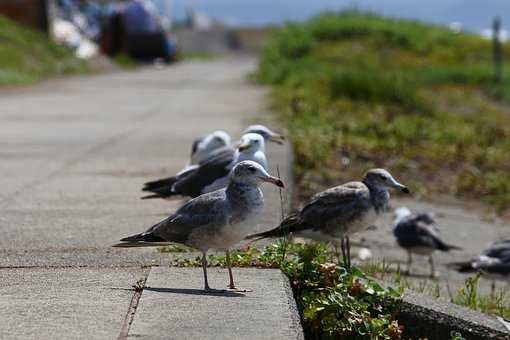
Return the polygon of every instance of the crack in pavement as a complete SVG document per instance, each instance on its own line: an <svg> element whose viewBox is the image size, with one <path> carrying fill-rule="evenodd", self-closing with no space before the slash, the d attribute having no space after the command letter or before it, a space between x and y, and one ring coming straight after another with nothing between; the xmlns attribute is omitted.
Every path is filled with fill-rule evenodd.
<svg viewBox="0 0 510 340"><path fill-rule="evenodd" d="M144 289L145 289L145 284L147 280L150 273L150 268L146 273L143 278L136 282L137 286L133 286L135 290L134 292L123 323L117 340L123 340L127 339L129 335L129 331L134 319L137 309L140 300Z"/></svg>

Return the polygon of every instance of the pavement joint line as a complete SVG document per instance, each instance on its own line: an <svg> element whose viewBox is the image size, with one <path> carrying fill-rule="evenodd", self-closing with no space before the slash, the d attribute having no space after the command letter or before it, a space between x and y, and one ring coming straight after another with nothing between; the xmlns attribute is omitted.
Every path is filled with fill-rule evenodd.
<svg viewBox="0 0 510 340"><path fill-rule="evenodd" d="M140 300L147 281L148 277L150 273L150 268L145 274L143 278L136 283L139 283L139 287L134 287L135 289L127 312L119 334L118 340L126 340L128 337L130 328L134 320L138 305Z"/></svg>
<svg viewBox="0 0 510 340"><path fill-rule="evenodd" d="M78 268L101 269L107 269L111 268L124 269L132 268L141 269L145 269L154 267L156 265L152 265L146 264L148 265L113 265L115 266L109 265L43 265L37 266L39 265L25 266L0 266L0 270L19 269L74 269Z"/></svg>

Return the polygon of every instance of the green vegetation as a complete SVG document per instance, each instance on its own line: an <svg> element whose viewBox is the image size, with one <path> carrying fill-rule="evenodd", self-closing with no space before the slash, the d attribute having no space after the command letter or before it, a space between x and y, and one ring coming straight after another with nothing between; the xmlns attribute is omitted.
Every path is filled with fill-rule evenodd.
<svg viewBox="0 0 510 340"><path fill-rule="evenodd" d="M360 177L363 171L371 167L385 167L419 194L441 193L466 198L480 197L503 213L510 205L510 110L503 101L510 98L510 76L505 76L501 84L493 83L492 70L491 42L474 35L454 32L442 27L354 12L324 14L304 23L287 25L276 32L262 54L258 70L253 77L261 83L273 85L273 106L287 124L295 152L297 190L304 197L323 187ZM505 45L505 61L510 58L510 46Z"/></svg>
<svg viewBox="0 0 510 340"><path fill-rule="evenodd" d="M43 34L29 29L21 27L12 21L0 16L0 86L7 85L14 85L31 83L46 77L59 75L85 72L87 68L86 62L76 58L71 50L52 42Z"/></svg>

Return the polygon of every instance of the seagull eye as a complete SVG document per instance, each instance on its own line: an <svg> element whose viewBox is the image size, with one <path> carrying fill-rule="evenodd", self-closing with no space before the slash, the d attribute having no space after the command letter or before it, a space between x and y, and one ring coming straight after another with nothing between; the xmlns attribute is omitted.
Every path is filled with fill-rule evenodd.
<svg viewBox="0 0 510 340"><path fill-rule="evenodd" d="M387 176L383 175L380 175L380 178L384 181L386 181L388 179Z"/></svg>
<svg viewBox="0 0 510 340"><path fill-rule="evenodd" d="M255 173L256 172L256 168L254 167L248 167L248 169L251 173Z"/></svg>

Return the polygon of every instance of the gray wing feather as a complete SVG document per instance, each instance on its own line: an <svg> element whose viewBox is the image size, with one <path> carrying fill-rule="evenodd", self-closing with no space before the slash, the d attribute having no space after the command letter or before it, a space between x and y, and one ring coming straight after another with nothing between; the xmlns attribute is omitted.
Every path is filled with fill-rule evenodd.
<svg viewBox="0 0 510 340"><path fill-rule="evenodd" d="M397 239L397 241L403 248L422 247L441 250L447 250L454 246L446 245L441 239L437 225L429 215L425 214L416 214L405 218L397 224L394 230L394 234Z"/></svg>
<svg viewBox="0 0 510 340"><path fill-rule="evenodd" d="M232 167L235 157L235 153L225 149L218 153L213 153L213 157L209 157L197 167L180 176L177 181L173 185L172 189L175 193L195 197L201 195L203 189L218 179L228 175Z"/></svg>
<svg viewBox="0 0 510 340"><path fill-rule="evenodd" d="M225 225L228 221L228 217L225 209L226 199L225 189L221 189L198 197L189 201L168 218L150 228L146 233L151 233L171 242L176 242L185 243L189 240L189 236L194 232L201 228L221 226Z"/></svg>
<svg viewBox="0 0 510 340"><path fill-rule="evenodd" d="M206 137L201 137L197 138L193 141L192 146L191 156L192 156L197 152L198 146L204 139Z"/></svg>
<svg viewBox="0 0 510 340"><path fill-rule="evenodd" d="M332 188L315 195L310 202L301 211L301 220L309 225L313 225L315 229L320 229L327 228L331 225L330 221L340 225L345 225L354 220L370 208L370 194L368 189L362 182L352 182Z"/></svg>

